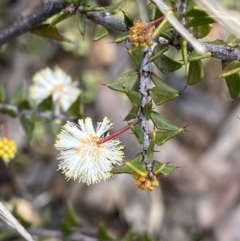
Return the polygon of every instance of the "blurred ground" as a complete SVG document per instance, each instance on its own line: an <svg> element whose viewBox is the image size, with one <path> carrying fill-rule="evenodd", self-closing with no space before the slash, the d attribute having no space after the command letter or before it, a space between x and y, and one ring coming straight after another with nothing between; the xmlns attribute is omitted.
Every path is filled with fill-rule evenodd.
<svg viewBox="0 0 240 241"><path fill-rule="evenodd" d="M137 233L142 234L146 229L157 238L166 241L235 241L240 240L240 208L239 204L240 190L240 162L239 158L240 142L240 121L237 117L240 112L240 100L231 101L223 79L216 79L220 72L220 61L212 59L205 64L205 79L194 87L187 87L179 98L169 103L162 105L159 111L172 122L180 126L190 125L186 131L157 149L161 152L155 153L155 159L179 167L173 174L166 178L161 178L161 185L159 189L151 193L144 192L136 189L133 179L127 175L116 176L108 181L89 187L73 181L66 182L63 175L56 171L57 167L56 152L53 147L55 136L48 123L43 123L37 126L35 139L29 143L26 139L17 119L7 118L10 126L10 137L18 141L19 153L15 160L11 162L9 167L0 162L0 199L10 203L17 197L28 203L21 206L20 212L28 213L28 218L35 223L49 207L52 212L51 220L48 224L47 229L58 229L68 200L72 202L81 220L81 232L87 234L94 235L99 221L104 222L114 236L121 237L132 223ZM24 79L29 84L34 73L44 67L58 65L74 78L79 80L81 88L87 88L86 83L82 81L83 73L99 70L104 75L100 78L95 74L94 87L89 88L94 92L95 99L86 104L83 118L89 116L100 122L104 116L108 116L114 124L114 130L119 129L125 125L123 120L130 108L127 100L120 94L112 91L101 84L112 81L123 72L133 67L124 48L124 44L118 45L112 44L114 37L108 37L96 43L90 43L90 52L83 55L77 55L66 51L60 44L26 34L3 47L0 57L0 83L7 88L9 95L15 91ZM0 12L1 21L0 29L12 22L12 15L31 12L37 1L20 0L12 1L4 0L5 11ZM120 138L125 146L126 159L139 152L141 148L130 133L125 133ZM186 82L185 78L172 74L166 77L166 82L180 90L184 89ZM212 39L221 38L221 30L216 26L212 34ZM79 43L81 47L82 39L79 34ZM26 209L22 209L30 204L31 208Z"/></svg>

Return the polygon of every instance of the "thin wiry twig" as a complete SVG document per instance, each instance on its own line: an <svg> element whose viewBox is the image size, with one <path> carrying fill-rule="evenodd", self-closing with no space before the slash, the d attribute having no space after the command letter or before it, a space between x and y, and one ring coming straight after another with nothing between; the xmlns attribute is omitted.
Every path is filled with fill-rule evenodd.
<svg viewBox="0 0 240 241"><path fill-rule="evenodd" d="M68 5L60 0L53 0L47 3L46 3L40 7L33 13L24 17L19 21L1 31L0 32L0 46L17 37L23 34L32 30L33 28L37 26L50 17L54 15L59 12L67 6Z"/></svg>

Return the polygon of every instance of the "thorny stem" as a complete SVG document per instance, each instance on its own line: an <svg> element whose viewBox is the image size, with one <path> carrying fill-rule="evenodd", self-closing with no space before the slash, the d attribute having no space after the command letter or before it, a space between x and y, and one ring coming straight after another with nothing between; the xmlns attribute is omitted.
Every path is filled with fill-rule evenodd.
<svg viewBox="0 0 240 241"><path fill-rule="evenodd" d="M5 117L3 114L0 114L0 116L3 126L3 135L4 137L8 137L9 135L8 125Z"/></svg>
<svg viewBox="0 0 240 241"><path fill-rule="evenodd" d="M114 133L110 135L105 137L105 138L100 139L96 144L102 144L117 137L118 136L131 128L131 126L135 125L139 123L138 121L134 121L136 122L132 122L130 123L126 126L122 128Z"/></svg>
<svg viewBox="0 0 240 241"><path fill-rule="evenodd" d="M143 162L145 163L147 171L148 171L148 177L153 180L153 171L154 163L153 161L148 159L147 151L150 144L150 133L151 133L148 126L148 122L146 116L145 116L143 111L144 107L148 102L149 98L149 92L148 94L150 79L150 73L151 75L150 68L149 59L152 53L151 47L146 47L144 51L144 55L142 61L140 71L140 84L139 91L142 96L140 106L140 112L138 116L139 121L141 126L143 130L143 149L142 153L143 157Z"/></svg>

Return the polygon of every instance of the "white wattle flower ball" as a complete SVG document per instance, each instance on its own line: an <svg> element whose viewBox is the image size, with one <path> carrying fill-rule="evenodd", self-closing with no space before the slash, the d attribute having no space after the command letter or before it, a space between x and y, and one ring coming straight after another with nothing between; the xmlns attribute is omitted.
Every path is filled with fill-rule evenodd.
<svg viewBox="0 0 240 241"><path fill-rule="evenodd" d="M45 99L52 94L52 96L56 114L60 114L62 111L66 111L73 103L81 92L77 86L78 82L72 82L72 78L68 75L61 69L59 67L55 67L53 71L49 68L46 68L38 72L33 76L33 80L34 84L30 88L30 98L34 100L39 103Z"/></svg>
<svg viewBox="0 0 240 241"><path fill-rule="evenodd" d="M118 139L112 139L100 144L98 141L104 138L103 134L110 129L113 125L108 118L104 117L103 122L98 123L95 131L93 127L92 120L86 117L85 122L81 118L78 122L79 125L69 121L62 127L61 133L57 136L57 140L55 145L56 149L60 151L58 158L60 161L58 170L62 170L67 179L77 179L81 182L85 183L88 185L96 183L102 180L106 180L111 176L110 172L114 164L121 164L124 154L122 150L123 146Z"/></svg>

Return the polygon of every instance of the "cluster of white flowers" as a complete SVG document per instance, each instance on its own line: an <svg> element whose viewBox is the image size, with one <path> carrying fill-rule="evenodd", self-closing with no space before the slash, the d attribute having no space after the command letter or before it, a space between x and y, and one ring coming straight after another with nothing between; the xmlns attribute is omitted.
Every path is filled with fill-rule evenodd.
<svg viewBox="0 0 240 241"><path fill-rule="evenodd" d="M121 164L124 154L122 150L123 148L118 139L112 139L106 142L99 144L99 140L104 137L103 134L111 128L112 124L109 119L105 117L102 122L97 124L96 132L94 129L90 118L86 118L84 123L82 119L78 121L78 125L68 121L63 127L61 133L57 136L57 141L55 145L56 149L60 150L60 154L58 158L60 160L59 167L65 175L67 179L76 179L88 185L96 183L102 180L106 180L111 176L110 172L114 164Z"/></svg>
<svg viewBox="0 0 240 241"><path fill-rule="evenodd" d="M122 163L124 153L122 152L123 147L118 139L111 139L103 143L100 141L104 137L104 133L108 131L113 125L108 118L105 117L103 122L97 124L96 132L94 129L92 122L90 118L86 118L84 123L82 119L78 121L78 125L69 121L62 127L61 133L57 136L57 140L55 145L56 149L60 151L59 160L59 168L65 175L67 179L76 179L88 185L96 183L102 180L108 179L111 175L110 171L113 167L113 165ZM76 99L81 91L76 87L78 82L72 82L72 78L60 69L61 68L56 67L53 72L50 68L46 68L35 74L33 78L34 83L30 90L30 97L38 103L52 95L56 115L62 111L66 111Z"/></svg>
<svg viewBox="0 0 240 241"><path fill-rule="evenodd" d="M77 87L78 82L72 82L71 76L67 75L63 70L58 67L54 67L56 68L52 71L50 68L46 68L38 72L33 76L33 80L34 84L30 88L30 98L34 100L39 103L51 95L53 100L55 110L55 114L59 114L63 111L66 111L76 99L80 93L80 91Z"/></svg>

